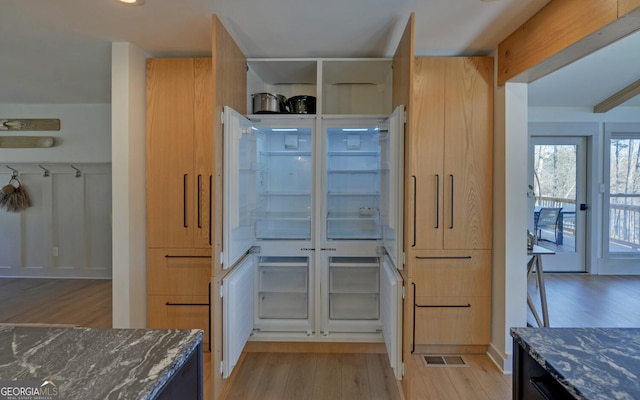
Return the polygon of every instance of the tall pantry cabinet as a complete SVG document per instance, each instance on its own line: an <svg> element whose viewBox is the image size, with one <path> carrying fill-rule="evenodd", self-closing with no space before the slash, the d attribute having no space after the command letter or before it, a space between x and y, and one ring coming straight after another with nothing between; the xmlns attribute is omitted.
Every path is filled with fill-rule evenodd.
<svg viewBox="0 0 640 400"><path fill-rule="evenodd" d="M147 96L146 133L147 149L147 328L205 329L205 349L208 349L210 318L209 284L211 272L211 187L213 163L212 151L213 131L213 98L211 58L158 58L147 60Z"/></svg>
<svg viewBox="0 0 640 400"><path fill-rule="evenodd" d="M415 73L413 93L413 123L406 147L408 191L407 223L408 227L405 247L408 253L409 273L415 286L415 327L414 344L433 346L461 345L470 346L487 346L490 338L492 210L491 206L492 170L493 59L489 57L417 57L415 63Z"/></svg>

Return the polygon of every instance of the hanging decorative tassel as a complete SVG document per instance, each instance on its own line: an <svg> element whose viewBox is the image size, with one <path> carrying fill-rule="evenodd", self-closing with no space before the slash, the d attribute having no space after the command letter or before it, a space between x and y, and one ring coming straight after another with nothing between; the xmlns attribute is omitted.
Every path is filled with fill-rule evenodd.
<svg viewBox="0 0 640 400"><path fill-rule="evenodd" d="M4 208L8 212L20 212L31 206L31 202L27 192L16 177L12 177L8 185L4 186L0 191L0 207Z"/></svg>

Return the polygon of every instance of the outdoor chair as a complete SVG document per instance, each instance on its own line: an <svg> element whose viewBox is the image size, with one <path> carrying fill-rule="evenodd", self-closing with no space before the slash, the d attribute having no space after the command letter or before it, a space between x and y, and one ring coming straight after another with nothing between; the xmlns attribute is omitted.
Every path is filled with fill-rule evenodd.
<svg viewBox="0 0 640 400"><path fill-rule="evenodd" d="M535 227L534 229L539 240L545 240L550 241L552 240L544 239L542 237L542 228L544 227L553 229L554 237L553 242L558 245L558 239L559 219L562 208L559 208L541 208L538 214L538 217L535 222Z"/></svg>

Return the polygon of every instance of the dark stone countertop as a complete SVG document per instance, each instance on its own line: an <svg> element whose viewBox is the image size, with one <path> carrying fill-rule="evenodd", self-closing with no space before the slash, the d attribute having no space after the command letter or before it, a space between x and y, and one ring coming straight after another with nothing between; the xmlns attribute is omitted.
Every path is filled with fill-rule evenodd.
<svg viewBox="0 0 640 400"><path fill-rule="evenodd" d="M60 399L152 399L160 392L166 382L170 380L202 341L203 334L201 330L96 329L92 328L51 328L0 326L0 381L22 381L51 380L58 388Z"/></svg>
<svg viewBox="0 0 640 400"><path fill-rule="evenodd" d="M519 345L577 399L614 399L623 400L640 399L640 329L634 328L511 328L511 335Z"/></svg>

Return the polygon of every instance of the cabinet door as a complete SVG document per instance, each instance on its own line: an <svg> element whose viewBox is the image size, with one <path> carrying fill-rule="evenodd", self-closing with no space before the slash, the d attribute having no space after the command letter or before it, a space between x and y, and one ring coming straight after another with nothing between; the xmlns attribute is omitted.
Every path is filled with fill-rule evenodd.
<svg viewBox="0 0 640 400"><path fill-rule="evenodd" d="M465 296L491 296L491 250L473 250L471 251L424 251L412 252L410 256L414 265L412 278L416 285L416 296L448 297Z"/></svg>
<svg viewBox="0 0 640 400"><path fill-rule="evenodd" d="M210 335L209 333L210 329L209 317L210 318L209 296L187 296L165 295L152 295L147 297L147 328L152 329L201 329L204 331L203 346L204 351L209 351Z"/></svg>
<svg viewBox="0 0 640 400"><path fill-rule="evenodd" d="M471 57L467 58L446 58L444 142L444 225L444 249L491 249L492 206L491 202L492 184L492 163L493 59L486 57Z"/></svg>
<svg viewBox="0 0 640 400"><path fill-rule="evenodd" d="M445 93L445 58L426 57L417 57L414 75L412 126L407 139L406 153L409 158L410 190L406 191L410 194L408 210L410 233L405 241L410 247L420 249L443 249L443 199L444 163L443 159L444 145L444 104L443 100Z"/></svg>
<svg viewBox="0 0 640 400"><path fill-rule="evenodd" d="M201 248L211 248L211 209L213 158L213 103L212 62L210 58L198 58L194 60L195 89L194 116L194 148L193 159L195 171L195 190L193 224L196 228L194 235L194 247Z"/></svg>
<svg viewBox="0 0 640 400"><path fill-rule="evenodd" d="M193 199L194 172L193 168L194 128L194 74L193 59L169 58L165 59L148 59L147 64L147 111L146 115L147 133L147 246L152 247L193 247L193 228L190 203Z"/></svg>
<svg viewBox="0 0 640 400"><path fill-rule="evenodd" d="M418 251L410 254L413 265L413 280L415 284L415 312L416 344L427 345L483 345L489 343L490 329L491 281L491 250L475 250L469 251L457 250L455 251Z"/></svg>
<svg viewBox="0 0 640 400"><path fill-rule="evenodd" d="M206 250L148 249L147 254L147 295L171 295L208 296L208 284L211 274L211 250Z"/></svg>
<svg viewBox="0 0 640 400"><path fill-rule="evenodd" d="M409 217L413 227L413 234L406 240L414 249L487 249L491 247L492 108L493 95L492 59L484 57L458 58L448 58L418 57L416 61L414 85L414 105L413 124L407 148L410 159L409 165L413 199L408 202Z"/></svg>
<svg viewBox="0 0 640 400"><path fill-rule="evenodd" d="M148 249L147 254L147 327L161 329L205 329L204 348L209 350L210 304L209 284L211 273L211 249L206 250L176 249Z"/></svg>

